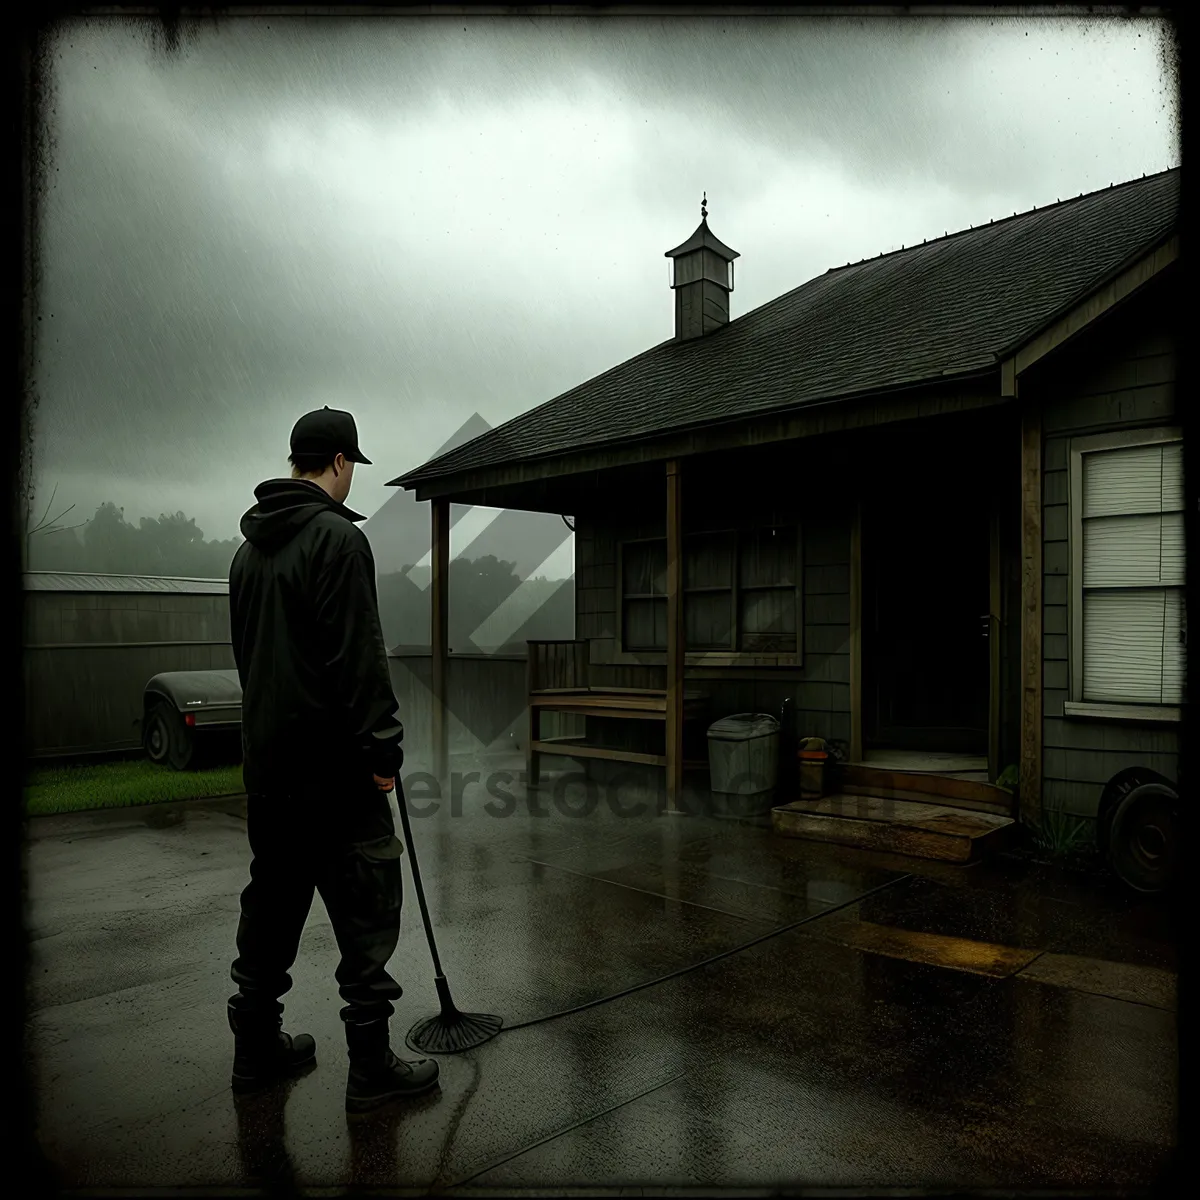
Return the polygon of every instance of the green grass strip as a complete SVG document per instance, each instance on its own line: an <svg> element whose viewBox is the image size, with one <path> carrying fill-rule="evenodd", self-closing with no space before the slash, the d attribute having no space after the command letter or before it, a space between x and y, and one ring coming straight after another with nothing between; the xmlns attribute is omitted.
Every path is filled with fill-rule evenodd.
<svg viewBox="0 0 1200 1200"><path fill-rule="evenodd" d="M222 765L195 771L178 771L146 761L134 759L91 764L38 767L31 770L25 793L26 812L31 816L67 813L105 808L130 807L163 802L187 800L243 792L241 763Z"/></svg>

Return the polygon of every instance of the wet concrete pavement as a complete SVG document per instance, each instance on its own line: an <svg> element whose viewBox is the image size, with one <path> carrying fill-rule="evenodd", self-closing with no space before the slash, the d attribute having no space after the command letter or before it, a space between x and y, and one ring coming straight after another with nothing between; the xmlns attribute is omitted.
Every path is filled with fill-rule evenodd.
<svg viewBox="0 0 1200 1200"><path fill-rule="evenodd" d="M502 1014L509 1029L472 1053L443 1057L441 1094L356 1119L342 1110L346 1064L333 971L338 957L324 908L313 905L287 1003L288 1028L317 1036L318 1065L294 1082L237 1102L227 1087L232 1047L224 1012L237 907L249 860L239 803L213 802L35 820L30 830L31 1038L42 1146L68 1188L294 1186L479 1191L745 1186L1138 1187L1158 1177L1174 1146L1176 1085L1175 948L1163 907L1012 860L962 869L777 837L763 819L738 822L709 816L620 818L602 804L587 817L568 817L543 798L544 817L530 816L524 801L505 819L484 813L487 794L468 788L459 816L446 811L412 822L441 956L460 1008ZM393 1026L393 1043L435 1007L430 962L410 885L403 934L391 969L406 989ZM625 991L624 995L547 1021L537 1019Z"/></svg>

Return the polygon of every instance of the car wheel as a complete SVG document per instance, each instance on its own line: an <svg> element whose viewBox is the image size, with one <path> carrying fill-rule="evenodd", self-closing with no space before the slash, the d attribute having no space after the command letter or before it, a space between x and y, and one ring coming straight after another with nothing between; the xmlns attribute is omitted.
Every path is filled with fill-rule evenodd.
<svg viewBox="0 0 1200 1200"><path fill-rule="evenodd" d="M185 770L190 764L194 754L194 739L177 712L169 705L160 702L152 709L148 718L144 741L147 755L154 763L167 764L178 770Z"/></svg>
<svg viewBox="0 0 1200 1200"><path fill-rule="evenodd" d="M1155 771L1139 766L1124 769L1113 776L1105 786L1097 807L1096 830L1097 849L1102 857L1108 857L1110 844L1110 832L1113 818L1122 799L1134 789L1148 783L1158 783L1170 787L1170 781Z"/></svg>
<svg viewBox="0 0 1200 1200"><path fill-rule="evenodd" d="M1167 891L1173 882L1178 848L1178 795L1169 785L1149 781L1131 790L1116 804L1109 830L1109 860L1117 876L1129 887L1142 893L1161 893Z"/></svg>
<svg viewBox="0 0 1200 1200"><path fill-rule="evenodd" d="M143 744L146 752L151 761L161 764L168 760L170 744L170 731L169 726L170 710L161 705L157 705L148 713L143 736Z"/></svg>

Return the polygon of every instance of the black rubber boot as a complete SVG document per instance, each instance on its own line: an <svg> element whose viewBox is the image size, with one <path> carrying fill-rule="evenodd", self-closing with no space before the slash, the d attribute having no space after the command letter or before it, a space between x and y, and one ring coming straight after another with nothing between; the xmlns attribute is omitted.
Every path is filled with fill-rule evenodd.
<svg viewBox="0 0 1200 1200"><path fill-rule="evenodd" d="M436 1061L425 1059L406 1061L399 1058L391 1051L389 1039L389 1024L386 1019L364 1024L346 1023L346 1031L350 1062L346 1093L346 1111L352 1113L366 1112L396 1099L424 1094L438 1086L439 1067Z"/></svg>
<svg viewBox="0 0 1200 1200"><path fill-rule="evenodd" d="M232 1088L237 1094L257 1091L299 1070L315 1059L315 1039L308 1034L290 1035L282 1031L279 1022L250 1021L229 1010L229 1022L235 1038L235 1053L232 1077Z"/></svg>

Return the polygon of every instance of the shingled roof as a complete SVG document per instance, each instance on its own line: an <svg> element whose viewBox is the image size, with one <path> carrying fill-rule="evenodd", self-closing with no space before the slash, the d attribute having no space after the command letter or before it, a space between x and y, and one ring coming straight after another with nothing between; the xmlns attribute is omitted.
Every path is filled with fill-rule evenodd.
<svg viewBox="0 0 1200 1200"><path fill-rule="evenodd" d="M631 441L686 428L978 372L998 363L1115 275L1168 238L1177 224L1180 170L1176 168L829 271L702 338L665 341L391 482L406 487L467 471Z"/></svg>

